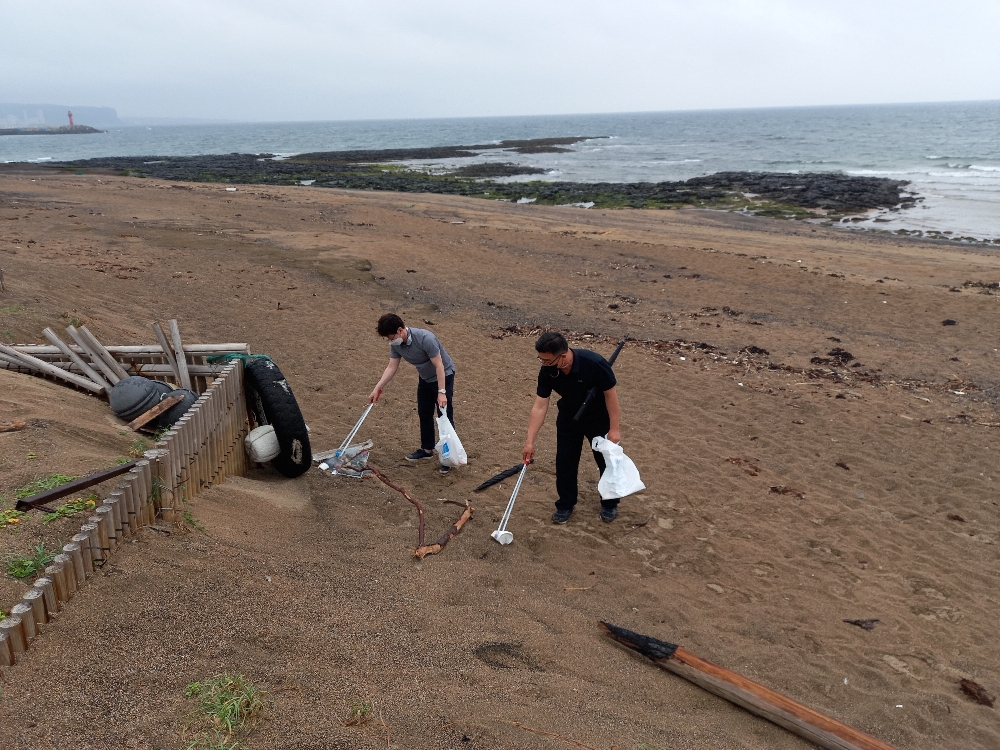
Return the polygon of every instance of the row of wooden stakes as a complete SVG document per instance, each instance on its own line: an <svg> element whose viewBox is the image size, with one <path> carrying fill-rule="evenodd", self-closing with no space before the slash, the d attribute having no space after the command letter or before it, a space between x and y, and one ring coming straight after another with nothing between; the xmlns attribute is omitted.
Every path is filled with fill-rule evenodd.
<svg viewBox="0 0 1000 750"><path fill-rule="evenodd" d="M211 485L221 483L228 476L245 475L248 465L243 443L248 427L241 360L227 363L192 407L134 467L97 508L21 599L11 610L11 614L0 622L0 666L11 666L22 659L28 647L41 630L125 542L141 533L145 527L155 524L158 517L168 522L183 523L183 504Z"/></svg>
<svg viewBox="0 0 1000 750"><path fill-rule="evenodd" d="M156 520L154 476L149 460L140 460L99 506L51 563L5 619L0 620L0 666L11 666L22 659L29 645L41 630L82 587L88 578L93 576L127 540L137 535Z"/></svg>

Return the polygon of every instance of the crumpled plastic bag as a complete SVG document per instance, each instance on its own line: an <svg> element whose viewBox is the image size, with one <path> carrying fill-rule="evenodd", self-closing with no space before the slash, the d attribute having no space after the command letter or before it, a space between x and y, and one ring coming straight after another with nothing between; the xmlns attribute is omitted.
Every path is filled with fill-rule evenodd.
<svg viewBox="0 0 1000 750"><path fill-rule="evenodd" d="M622 498L645 489L645 486L633 461L625 455L621 446L602 437L598 436L592 439L592 449L599 452L603 455L606 465L598 484L598 490L602 498L606 500Z"/></svg>
<svg viewBox="0 0 1000 750"><path fill-rule="evenodd" d="M439 407L437 421L439 439L435 447L439 455L440 464L444 466L456 467L468 464L467 454L453 426L447 416L446 412Z"/></svg>
<svg viewBox="0 0 1000 750"><path fill-rule="evenodd" d="M373 441L369 440L363 443L352 445L345 449L340 456L332 455L319 464L318 468L333 475L356 477L361 477L368 473L366 469L369 458L370 450L373 446Z"/></svg>

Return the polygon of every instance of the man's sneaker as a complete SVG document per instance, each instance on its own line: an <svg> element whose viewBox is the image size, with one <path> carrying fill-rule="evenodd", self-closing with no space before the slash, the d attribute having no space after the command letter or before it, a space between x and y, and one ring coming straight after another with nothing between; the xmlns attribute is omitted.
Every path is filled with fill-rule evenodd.
<svg viewBox="0 0 1000 750"><path fill-rule="evenodd" d="M610 523L616 519L618 514L617 507L602 507L600 514L600 518L603 522Z"/></svg>
<svg viewBox="0 0 1000 750"><path fill-rule="evenodd" d="M552 522L556 524L566 524L572 514L572 509L568 510L561 510L557 509L552 515Z"/></svg>
<svg viewBox="0 0 1000 750"><path fill-rule="evenodd" d="M447 475L450 471L452 467L445 465L441 464L439 467L439 473L442 475Z"/></svg>
<svg viewBox="0 0 1000 750"><path fill-rule="evenodd" d="M434 455L433 451L427 451L421 448L420 448L405 457L407 461L418 461L432 458Z"/></svg>

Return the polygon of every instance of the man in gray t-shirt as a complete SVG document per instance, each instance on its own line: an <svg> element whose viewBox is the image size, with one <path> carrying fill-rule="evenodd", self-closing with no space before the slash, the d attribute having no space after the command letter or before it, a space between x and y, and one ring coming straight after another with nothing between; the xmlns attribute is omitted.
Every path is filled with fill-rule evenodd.
<svg viewBox="0 0 1000 750"><path fill-rule="evenodd" d="M394 313L387 313L378 319L377 332L390 343L390 356L389 363L369 397L369 403L377 402L385 386L396 374L401 358L413 364L418 370L417 409L420 423L421 445L417 450L406 456L406 460L413 461L433 458L435 441L434 421L437 408L443 409L454 426L453 403L453 393L455 368L451 358L440 343L435 334L425 329L406 327L402 319ZM447 474L450 468L441 464L440 473Z"/></svg>

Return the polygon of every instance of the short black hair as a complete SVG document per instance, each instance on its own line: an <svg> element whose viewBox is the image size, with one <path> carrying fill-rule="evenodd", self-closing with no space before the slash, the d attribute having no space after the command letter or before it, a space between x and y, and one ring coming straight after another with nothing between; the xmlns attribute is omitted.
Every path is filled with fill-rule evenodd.
<svg viewBox="0 0 1000 750"><path fill-rule="evenodd" d="M379 336L385 337L395 334L401 328L405 328L405 325L401 317L394 313L386 313L379 318L377 324L377 332Z"/></svg>
<svg viewBox="0 0 1000 750"><path fill-rule="evenodd" d="M557 355L561 355L569 350L568 342L560 332L549 331L542 334L537 340L535 344L536 352Z"/></svg>

